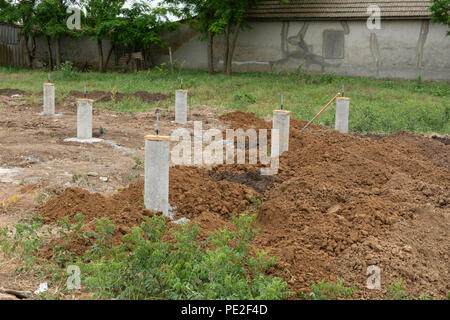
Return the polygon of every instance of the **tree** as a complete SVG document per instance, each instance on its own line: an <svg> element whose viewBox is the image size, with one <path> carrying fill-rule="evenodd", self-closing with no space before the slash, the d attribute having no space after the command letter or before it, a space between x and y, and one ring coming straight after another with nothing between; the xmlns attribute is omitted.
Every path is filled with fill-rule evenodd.
<svg viewBox="0 0 450 320"><path fill-rule="evenodd" d="M67 22L68 16L67 10L68 6L71 1L63 0L41 0L37 6L35 12L35 21L38 31L47 39L47 49L49 57L49 69L53 70L53 60L51 47L51 43L55 42L55 61L58 68L61 66L61 62L60 39L65 36L70 36L72 32L67 27Z"/></svg>
<svg viewBox="0 0 450 320"><path fill-rule="evenodd" d="M208 69L210 74L214 73L213 64L213 40L216 35L224 35L224 73L231 76L232 68L232 62L239 34L241 30L251 27L246 20L246 14L249 9L258 5L259 0L166 0L166 3L181 7L180 11L182 16L192 19L204 38L208 38ZM290 0L280 0L280 2L286 3Z"/></svg>
<svg viewBox="0 0 450 320"><path fill-rule="evenodd" d="M83 29L83 33L89 36L97 42L98 50L98 62L99 72L104 72L104 68L103 61L104 61L103 52L102 40L109 37L107 25L118 18L126 0L81 0L81 4L86 10L86 23Z"/></svg>
<svg viewBox="0 0 450 320"><path fill-rule="evenodd" d="M225 42L224 51L224 75L231 75L232 69L232 61L238 37L241 30L245 27L249 27L245 20L247 10L257 5L259 0L222 0L218 6L215 17L215 20L211 27L215 32L217 34L223 33ZM233 38L230 43L230 38L233 33Z"/></svg>
<svg viewBox="0 0 450 320"><path fill-rule="evenodd" d="M431 0L432 4L430 7L432 21L445 24L450 28L450 0ZM448 35L450 35L450 31L448 31Z"/></svg>
<svg viewBox="0 0 450 320"><path fill-rule="evenodd" d="M216 13L219 8L220 1L216 0L166 0L166 4L172 5L173 12L180 17L190 20L191 26L199 31L201 35L201 39L207 39L208 44L207 46L208 68L209 75L214 73L213 56L214 58L213 49L214 36L217 35L212 27L215 20Z"/></svg>
<svg viewBox="0 0 450 320"><path fill-rule="evenodd" d="M12 5L10 0L0 0L0 22L9 22L9 16L11 15L12 9Z"/></svg>
<svg viewBox="0 0 450 320"><path fill-rule="evenodd" d="M35 31L34 24L35 26L35 11L37 0L23 0L19 1L9 0L0 0L0 7L1 10L0 15L0 21L22 25L21 34L24 39L26 55L25 59L28 66L31 68L34 55L35 45L32 50L28 45L30 39L34 39Z"/></svg>
<svg viewBox="0 0 450 320"><path fill-rule="evenodd" d="M123 8L120 13L120 16L115 19L105 21L102 25L101 34L107 34L113 46L117 45L121 45L126 47L133 51L142 50L144 58L144 64L147 60L147 54L152 45L164 46L165 44L161 38L162 31L173 31L178 27L179 23L174 22L170 22L167 16L168 11L163 8L151 8L147 3L134 3L130 8ZM105 63L105 68L108 63L110 55L110 53Z"/></svg>

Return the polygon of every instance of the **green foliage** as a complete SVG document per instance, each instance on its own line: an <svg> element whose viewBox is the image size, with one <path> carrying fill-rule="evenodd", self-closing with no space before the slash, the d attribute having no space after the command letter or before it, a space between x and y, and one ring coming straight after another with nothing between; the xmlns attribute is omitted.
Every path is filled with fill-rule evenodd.
<svg viewBox="0 0 450 320"><path fill-rule="evenodd" d="M450 0L431 0L431 7L430 5L431 17L433 22L441 23L446 24L450 29ZM448 33L450 36L450 31Z"/></svg>
<svg viewBox="0 0 450 320"><path fill-rule="evenodd" d="M256 96L250 93L236 93L238 94L234 94L233 99L236 102L240 104L251 104L256 103L257 99Z"/></svg>
<svg viewBox="0 0 450 320"><path fill-rule="evenodd" d="M60 38L70 34L70 30L67 28L66 24L69 14L65 11L67 11L69 1L62 0L41 0L38 4L35 9L35 14L34 21L39 30L42 35L52 38Z"/></svg>
<svg viewBox="0 0 450 320"><path fill-rule="evenodd" d="M351 132L395 133L400 130L406 130L417 133L429 133L450 134L450 84L445 82L436 82L422 81L419 87L417 80L385 80L334 76L333 81L312 81L307 79L320 79L317 75L301 74L239 73L230 78L218 74L211 78L205 71L191 70L182 70L183 85L191 91L191 104L194 108L199 104L214 107L221 106L222 110L235 109L252 112L261 117L271 116L274 106L279 105L280 93L283 93L286 108L290 110L293 118L309 121L345 84L346 96L351 97L349 127ZM98 90L110 92L115 86L118 92L132 93L141 90L169 95L180 86L180 76L168 73L165 67L161 72L155 69L129 74L103 74L95 72L86 73L74 72L74 76L65 78L57 71L51 77L58 80L58 94L66 94L72 90L82 91L85 83L90 91ZM47 72L16 70L0 67L0 88L14 88L37 94L42 90L40 83L47 77ZM156 108L167 110L167 101L162 100L144 104L140 99L130 98L115 102L100 102L95 106L122 112L141 112ZM328 125L334 129L335 102L312 123ZM248 103L243 93L251 94L250 99L256 99L256 103Z"/></svg>
<svg viewBox="0 0 450 320"><path fill-rule="evenodd" d="M269 278L262 273L275 261L264 253L252 250L249 246L256 234L252 226L255 216L242 215L233 219L236 230L233 232L225 228L210 235L207 242L199 242L200 227L187 224L171 234L175 241L168 242L162 239L168 228L164 217L153 216L137 227L124 237L125 244L118 246L105 246L106 237L98 237L97 246L109 249L95 255L91 249L84 258L84 262L78 262L85 278L83 282L100 297L107 298L131 299L281 299L288 294L286 283L279 278ZM107 229L103 228L100 233L107 234Z"/></svg>
<svg viewBox="0 0 450 320"><path fill-rule="evenodd" d="M144 170L144 165L142 161L139 157L135 156L133 158L134 162L135 160L135 164L132 168L132 169L137 170Z"/></svg>
<svg viewBox="0 0 450 320"><path fill-rule="evenodd" d="M43 242L45 234L39 232L43 225L43 218L39 216L31 216L21 220L11 229L7 227L0 228L0 245L1 249L5 255L10 256L14 254L19 256L25 264L17 271L30 269L35 264L35 255ZM51 229L48 229L46 234L49 236L51 233Z"/></svg>
<svg viewBox="0 0 450 320"><path fill-rule="evenodd" d="M64 79L69 79L73 78L76 74L73 63L70 61L66 61L62 63L61 64L61 65L58 71L59 71Z"/></svg>
<svg viewBox="0 0 450 320"><path fill-rule="evenodd" d="M53 242L53 259L59 266L64 267L68 264L72 262L76 259L76 253L68 249L68 247L72 240L78 237L86 238L85 234L81 234L81 229L84 223L84 214L78 214L74 216L76 223L73 225L69 223L69 218L65 217L61 220L57 222L57 226L60 228L57 233L59 237L59 242Z"/></svg>
<svg viewBox="0 0 450 320"><path fill-rule="evenodd" d="M400 280L396 282L392 285L387 285L388 293L386 297L383 298L386 300L412 300L415 298L414 297L406 295L403 289L403 281L401 278Z"/></svg>
<svg viewBox="0 0 450 320"><path fill-rule="evenodd" d="M344 299L348 299L352 298L354 293L356 289L355 287L347 288L344 286L345 280L338 278L336 284L329 283L324 280L322 280L317 283L312 282L311 285L312 290L309 294L309 296L304 298L314 300L331 300Z"/></svg>
<svg viewBox="0 0 450 320"><path fill-rule="evenodd" d="M100 34L107 34L113 44L122 45L127 47L131 47L145 49L149 49L151 45L156 45L161 46L165 45L161 38L161 33L165 31L173 31L180 25L175 22L170 22L167 17L168 10L160 7L156 8L152 8L148 5L144 3L133 3L131 8L121 8L119 17L105 19L99 27Z"/></svg>

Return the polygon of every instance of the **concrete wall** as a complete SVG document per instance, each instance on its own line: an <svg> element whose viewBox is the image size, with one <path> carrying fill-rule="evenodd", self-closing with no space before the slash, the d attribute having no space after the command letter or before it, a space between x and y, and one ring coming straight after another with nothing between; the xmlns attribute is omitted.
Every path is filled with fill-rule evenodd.
<svg viewBox="0 0 450 320"><path fill-rule="evenodd" d="M67 38L61 39L61 57L62 61L70 61L79 64L83 64L87 62L90 65L98 66L98 50L96 42L87 37L77 39ZM36 55L33 62L34 66L38 68L48 65L47 39L43 38L36 38ZM111 46L109 41L103 41L103 54L105 61ZM53 62L55 63L55 45L52 41ZM114 61L114 52L109 63L110 66Z"/></svg>
<svg viewBox="0 0 450 320"><path fill-rule="evenodd" d="M420 74L424 80L450 80L450 38L447 34L447 27L440 24L434 24L426 20L381 20L381 30L369 30L366 25L366 21L302 21L280 22L252 22L252 29L241 34L238 41L233 63L233 71L253 71L274 72L285 71L294 72L301 66L302 71L334 73L342 75L389 78L416 79ZM197 36L187 25L166 37L172 44L173 58L184 65L188 69L207 69L206 41L200 41ZM215 42L215 66L219 71L223 66L223 37L218 37ZM168 62L168 53L160 52L153 57L156 63Z"/></svg>

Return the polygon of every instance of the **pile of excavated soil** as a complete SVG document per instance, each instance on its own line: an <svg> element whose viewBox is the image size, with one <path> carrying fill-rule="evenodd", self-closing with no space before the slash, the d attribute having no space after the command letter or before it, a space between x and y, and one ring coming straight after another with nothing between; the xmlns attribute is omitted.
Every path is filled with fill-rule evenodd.
<svg viewBox="0 0 450 320"><path fill-rule="evenodd" d="M450 138L448 135L444 136L433 135L427 136L414 134L407 131L400 131L391 135L373 134L371 133L357 136L379 140L385 137L394 138L397 140L405 142L417 148L421 154L433 162L434 165L444 167L450 170Z"/></svg>
<svg viewBox="0 0 450 320"><path fill-rule="evenodd" d="M265 178L258 175L257 166L218 166L210 170L188 167L172 167L170 177L170 203L180 215L190 219L209 231L230 223L230 217L255 206L249 199L250 195L267 198L258 210L257 226L262 230L255 240L254 247L268 251L279 260L269 273L285 278L294 292L310 290L310 282L326 279L330 282L341 276L348 286L356 286L358 298L382 298L387 292L387 286L403 278L406 293L414 296L431 295L437 298L445 298L450 288L450 200L450 171L435 154L448 152L448 145L434 139L403 133L375 138L347 135L314 127L301 131L306 122L292 120L289 150L280 157L280 170L277 176ZM44 205L38 212L50 223L66 215L82 211L97 217L108 215L122 218L121 223L129 227L136 223L139 217L149 213L142 206L143 182L131 186L111 198L88 194L78 189L69 189L63 194ZM271 124L251 114L236 112L220 117L234 128L268 128ZM368 290L366 270L370 264L381 267L382 290ZM82 200L92 196L92 207L81 207Z"/></svg>
<svg viewBox="0 0 450 320"><path fill-rule="evenodd" d="M86 98L94 100L98 102L108 102L113 100L118 101L129 98L136 98L142 100L143 102L150 103L168 99L170 96L160 93L150 93L146 91L138 91L134 93L124 93L116 92L114 95L112 92L98 91L87 91ZM84 93L77 91L70 91L68 96L75 98L84 98Z"/></svg>
<svg viewBox="0 0 450 320"><path fill-rule="evenodd" d="M177 213L176 219L183 217L191 219L203 216L213 216L220 223L215 223L208 218L204 229L211 231L223 225L224 221L230 220L231 216L240 214L254 206L249 198L261 196L251 188L244 185L224 181L218 182L208 179L208 171L192 167L172 167L170 171L170 203ZM35 213L41 216L47 224L53 224L67 216L71 223L75 223L75 215L83 214L87 224L97 218L107 217L115 223L115 233L113 237L116 243L134 226L139 225L143 220L145 216L152 216L154 212L147 210L143 202L143 196L144 182L138 182L131 185L114 195L109 197L96 193L92 193L76 187L67 189L60 195L50 200ZM70 246L73 251L82 254L89 246L80 240ZM94 230L95 225L91 223L86 230ZM52 253L47 251L47 255Z"/></svg>
<svg viewBox="0 0 450 320"><path fill-rule="evenodd" d="M250 128L259 129L271 129L271 123L267 122L263 119L258 117L253 113L249 113L241 111L232 112L227 114L221 115L219 118L220 120L230 124L230 127L234 129L241 129L246 130Z"/></svg>

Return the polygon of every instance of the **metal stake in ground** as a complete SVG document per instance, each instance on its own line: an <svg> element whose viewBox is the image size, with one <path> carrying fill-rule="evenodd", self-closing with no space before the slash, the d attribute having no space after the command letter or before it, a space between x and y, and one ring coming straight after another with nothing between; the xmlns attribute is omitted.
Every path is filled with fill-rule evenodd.
<svg viewBox="0 0 450 320"><path fill-rule="evenodd" d="M175 123L184 124L187 122L187 103L188 91L186 90L176 90L175 109Z"/></svg>
<svg viewBox="0 0 450 320"><path fill-rule="evenodd" d="M341 133L348 133L348 126L349 112L350 98L341 97L340 98L336 98L336 109L335 126L335 130L337 130Z"/></svg>
<svg viewBox="0 0 450 320"><path fill-rule="evenodd" d="M290 122L290 111L284 110L273 110L273 129L279 129L279 154L281 155L284 151L288 151L289 147Z"/></svg>
<svg viewBox="0 0 450 320"><path fill-rule="evenodd" d="M78 99L77 102L77 139L92 139L92 114L93 104L94 100L88 99Z"/></svg>
<svg viewBox="0 0 450 320"><path fill-rule="evenodd" d="M55 85L52 83L44 83L43 86L44 103L43 106L43 114L50 115L55 115Z"/></svg>
<svg viewBox="0 0 450 320"><path fill-rule="evenodd" d="M169 167L170 161L169 157L170 151L170 137L166 136L161 136L149 135L145 137L145 175L144 198L144 202L147 209L159 211L163 212L164 216L169 216Z"/></svg>
<svg viewBox="0 0 450 320"><path fill-rule="evenodd" d="M155 132L156 130L156 135L159 136L159 110L157 110L156 113L156 128Z"/></svg>

